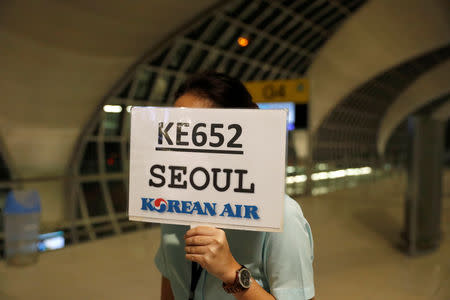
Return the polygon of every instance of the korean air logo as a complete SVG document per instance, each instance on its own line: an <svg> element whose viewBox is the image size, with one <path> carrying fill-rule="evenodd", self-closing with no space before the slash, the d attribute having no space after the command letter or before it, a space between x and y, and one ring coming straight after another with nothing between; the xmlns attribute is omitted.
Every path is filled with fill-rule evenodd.
<svg viewBox="0 0 450 300"><path fill-rule="evenodd" d="M253 205L246 205L225 203L222 207L218 207L217 203L210 202L190 201L168 200L161 198L145 198L141 198L142 203L141 210L146 211L162 213L189 214L194 214L200 216L214 216L218 215L221 217L255 219L260 219L258 212L258 207Z"/></svg>
<svg viewBox="0 0 450 300"><path fill-rule="evenodd" d="M166 200L162 198L159 198L154 201L154 210L158 212L165 212L167 208L167 204L168 205Z"/></svg>
<svg viewBox="0 0 450 300"><path fill-rule="evenodd" d="M142 209L144 209L144 207L149 210L151 211L155 211L161 213L165 212L167 210L168 204L166 200L162 198L157 198L156 200L152 198L148 199L145 199L145 203L143 198L143 205Z"/></svg>

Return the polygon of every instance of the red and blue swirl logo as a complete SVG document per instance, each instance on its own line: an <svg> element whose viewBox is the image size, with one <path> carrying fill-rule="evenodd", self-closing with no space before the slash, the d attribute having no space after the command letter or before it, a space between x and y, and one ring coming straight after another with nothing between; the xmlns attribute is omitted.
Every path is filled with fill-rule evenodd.
<svg viewBox="0 0 450 300"><path fill-rule="evenodd" d="M154 203L154 210L158 212L164 212L166 210L167 206L168 205L166 200L162 198L157 198Z"/></svg>

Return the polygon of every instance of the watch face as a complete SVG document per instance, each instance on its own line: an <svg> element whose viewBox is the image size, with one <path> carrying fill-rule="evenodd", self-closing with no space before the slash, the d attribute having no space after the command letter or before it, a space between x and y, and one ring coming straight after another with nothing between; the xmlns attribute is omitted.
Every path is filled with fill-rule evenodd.
<svg viewBox="0 0 450 300"><path fill-rule="evenodd" d="M239 281L242 287L247 288L251 287L250 286L250 283L251 275L249 271L250 270L243 268L239 273Z"/></svg>

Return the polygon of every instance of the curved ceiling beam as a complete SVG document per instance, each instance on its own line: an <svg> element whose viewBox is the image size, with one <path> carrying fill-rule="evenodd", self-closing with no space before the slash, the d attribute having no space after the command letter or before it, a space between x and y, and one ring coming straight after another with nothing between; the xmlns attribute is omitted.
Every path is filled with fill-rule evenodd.
<svg viewBox="0 0 450 300"><path fill-rule="evenodd" d="M437 120L441 121L445 121L449 119L450 119L450 95L446 102L439 107L433 112L432 117Z"/></svg>
<svg viewBox="0 0 450 300"><path fill-rule="evenodd" d="M407 116L435 100L449 93L450 93L450 86L448 80L450 77L450 60L447 60L421 76L396 99L386 112L378 130L377 149L379 154L383 154L389 138L397 127Z"/></svg>
<svg viewBox="0 0 450 300"><path fill-rule="evenodd" d="M428 1L416 0L374 0L369 2L344 23L339 30L325 45L314 60L307 75L311 82L311 93L309 125L314 134L324 119L334 107L352 91L375 76L383 71L419 55L446 45L450 40L450 3L446 0L432 0Z"/></svg>

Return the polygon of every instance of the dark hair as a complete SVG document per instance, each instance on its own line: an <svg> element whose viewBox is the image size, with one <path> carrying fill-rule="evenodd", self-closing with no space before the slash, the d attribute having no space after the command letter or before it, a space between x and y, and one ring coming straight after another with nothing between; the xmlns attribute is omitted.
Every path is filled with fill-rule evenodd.
<svg viewBox="0 0 450 300"><path fill-rule="evenodd" d="M216 106L224 108L255 108L258 106L252 101L252 97L243 84L239 80L223 74L211 71L195 74L189 77L179 88L175 94L175 100L185 94L191 94L197 97L206 99L212 101Z"/></svg>

